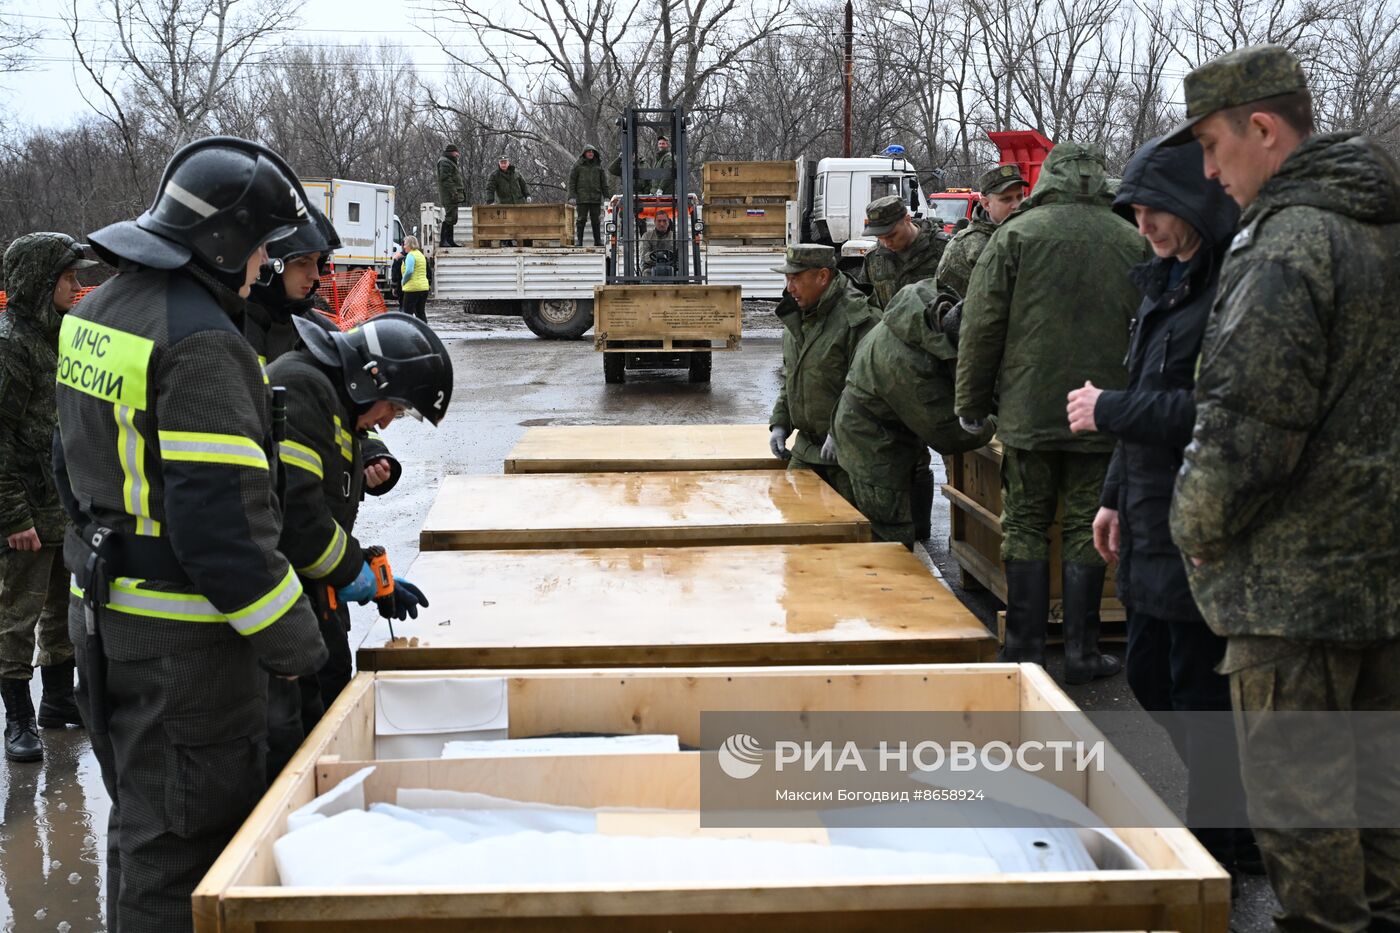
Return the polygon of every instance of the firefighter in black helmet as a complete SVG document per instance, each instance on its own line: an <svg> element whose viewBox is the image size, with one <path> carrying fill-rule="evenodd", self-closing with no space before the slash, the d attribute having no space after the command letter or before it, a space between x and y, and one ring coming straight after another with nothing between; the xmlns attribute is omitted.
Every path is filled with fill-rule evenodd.
<svg viewBox="0 0 1400 933"><path fill-rule="evenodd" d="M278 547L282 518L276 496L277 454L268 388L255 353L242 335L244 300L266 257L265 245L309 223L300 184L282 159L261 145L229 137L210 137L183 147L168 163L152 206L138 218L91 233L94 250L121 271L66 316L61 329L57 393L59 428L54 465L59 491L74 526L65 542L65 559L76 578L69 619L81 675L78 698L113 805L108 837L108 925L116 933L191 930L191 892L265 790L263 747L267 677L314 674L327 654L299 577Z"/></svg>

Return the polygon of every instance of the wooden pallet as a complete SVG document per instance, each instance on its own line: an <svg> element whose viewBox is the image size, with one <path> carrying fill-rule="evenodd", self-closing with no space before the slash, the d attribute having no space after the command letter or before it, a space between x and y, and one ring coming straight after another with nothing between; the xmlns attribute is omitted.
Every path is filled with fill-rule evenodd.
<svg viewBox="0 0 1400 933"><path fill-rule="evenodd" d="M474 245L491 246L506 240L541 246L548 242L557 245L573 245L575 230L575 206L567 203L542 203L538 204L492 205L475 205L472 209L472 228Z"/></svg>

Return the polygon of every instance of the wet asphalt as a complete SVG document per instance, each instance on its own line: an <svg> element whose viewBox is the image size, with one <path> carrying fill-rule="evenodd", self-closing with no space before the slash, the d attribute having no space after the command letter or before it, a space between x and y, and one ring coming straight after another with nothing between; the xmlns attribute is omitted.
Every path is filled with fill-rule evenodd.
<svg viewBox="0 0 1400 933"><path fill-rule="evenodd" d="M562 424L765 423L777 388L782 346L777 321L761 304L746 309L743 350L715 354L710 385L689 385L683 372L655 372L620 385L604 385L601 359L588 338L574 343L535 339L518 319L463 315L447 304L430 308L430 318L452 350L456 383L448 416L439 430L407 419L396 422L384 436L405 469L400 485L387 497L365 501L355 531L362 542L384 544L395 567L407 568L417 555L417 533L445 475L452 473L498 473L509 450L528 426ZM0 761L0 930L87 933L104 930L104 852L109 803L95 758L81 729L43 730L46 757L41 765ZM1185 774L1164 732L1149 724L1108 736L1173 811L1184 812ZM987 593L961 590L961 573L948 554L949 521L946 499L935 500L932 537L921 555L965 603L993 631L999 603ZM1272 895L1262 877L1244 879L1230 927L1242 933L1263 933L1271 928ZM1085 710L1125 710L1137 708L1122 676L1065 690ZM373 607L357 607L350 644L357 647L374 619ZM1061 674L1062 657L1053 647L1047 665L1053 676ZM935 457L938 483L946 481Z"/></svg>

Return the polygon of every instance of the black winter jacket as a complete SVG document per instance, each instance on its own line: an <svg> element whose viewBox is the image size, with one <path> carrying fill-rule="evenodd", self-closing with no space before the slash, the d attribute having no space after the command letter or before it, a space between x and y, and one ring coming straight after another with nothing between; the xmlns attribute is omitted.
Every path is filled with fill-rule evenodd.
<svg viewBox="0 0 1400 933"><path fill-rule="evenodd" d="M1174 483L1195 422L1194 381L1204 330L1218 286L1220 267L1239 217L1238 209L1216 182L1202 175L1202 155L1198 143L1165 148L1158 139L1145 144L1129 161L1115 205L1138 204L1166 211L1186 220L1203 239L1173 288L1168 285L1179 260L1155 258L1134 268L1133 275L1145 296L1135 318L1128 356L1129 386L1125 391L1103 391L1094 409L1098 430L1118 438L1100 504L1119 511L1121 534L1117 582L1119 598L1134 611L1174 621L1204 621L1189 589L1182 556L1170 538L1169 515Z"/></svg>

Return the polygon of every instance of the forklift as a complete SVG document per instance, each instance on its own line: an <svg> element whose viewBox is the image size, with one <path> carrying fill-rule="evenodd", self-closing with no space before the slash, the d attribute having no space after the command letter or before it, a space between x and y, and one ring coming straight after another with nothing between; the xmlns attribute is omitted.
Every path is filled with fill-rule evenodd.
<svg viewBox="0 0 1400 933"><path fill-rule="evenodd" d="M687 190L688 174L687 118L680 107L663 109L628 108L618 120L622 174L620 182L621 194L612 199L607 227L606 284L611 285L704 285L706 281L702 266L699 236L703 225L695 219L696 198ZM662 341L641 339L609 341L603 354L605 383L624 383L626 371L686 369L690 383L709 383L712 360L709 341L673 340L669 349L656 349ZM641 158L644 141L663 135L669 140L674 161L672 168L651 168ZM646 243L642 237L665 216L672 227L669 241ZM668 182L673 194L661 193ZM689 346L706 348L687 351Z"/></svg>

